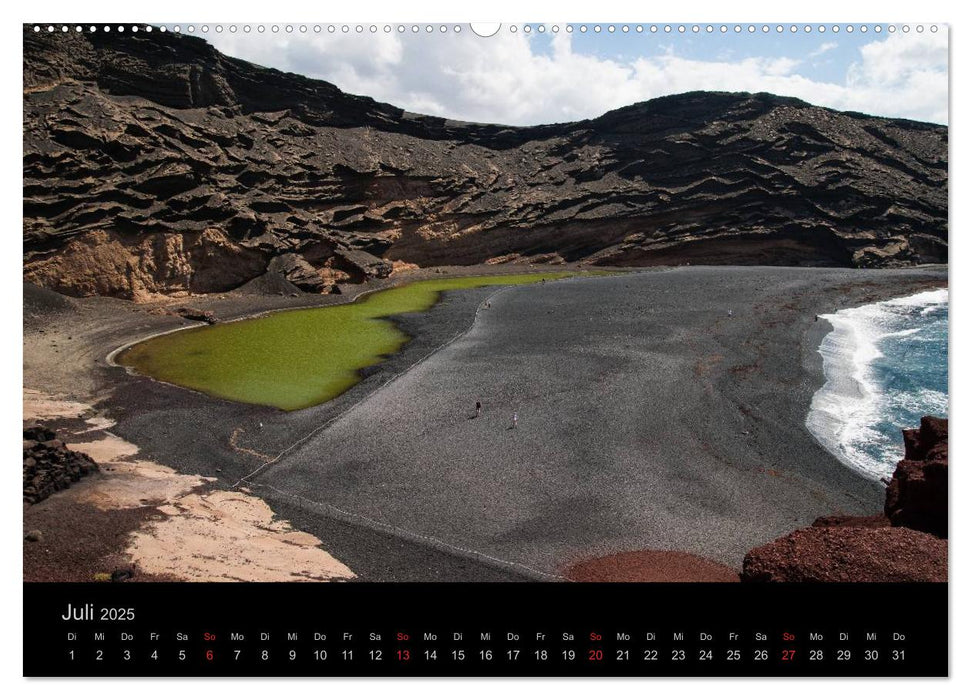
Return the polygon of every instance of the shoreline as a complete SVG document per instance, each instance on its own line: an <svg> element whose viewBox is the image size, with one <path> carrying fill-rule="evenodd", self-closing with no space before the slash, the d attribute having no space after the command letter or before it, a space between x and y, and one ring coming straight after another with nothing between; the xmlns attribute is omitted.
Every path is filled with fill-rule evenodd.
<svg viewBox="0 0 971 700"><path fill-rule="evenodd" d="M226 322L199 324L180 329L157 333L115 349L104 358L107 363L151 379L201 392L211 397L295 411L323 404L340 396L413 339L394 320L404 315L424 313L440 302L444 293L473 288L498 288L566 279L584 272L528 273L443 277L406 282L386 289L363 291L342 303L304 309L292 308L236 318Z"/></svg>
<svg viewBox="0 0 971 700"><path fill-rule="evenodd" d="M226 324L262 318L272 314L290 311L316 309L328 306L338 306L355 303L366 296L427 279L434 279L434 277L423 277L418 279L402 281L401 284L391 284L387 286L377 286L356 291L349 299L340 298L327 303L317 303L264 309L219 320L218 324ZM118 364L114 360L120 353L134 346L152 339L177 332L210 325L203 321L196 321L183 326L155 333L127 342L111 351L105 356L105 362L112 366L126 368L128 366ZM210 299L214 297L224 297L235 292L229 292L222 294L198 295L190 298L197 298ZM174 305L178 300L165 300L164 306ZM325 299L336 295L308 295ZM249 296L271 296L250 294ZM529 274L524 271L517 274Z"/></svg>
<svg viewBox="0 0 971 700"><path fill-rule="evenodd" d="M644 443L637 450L650 474L632 472L620 482L649 478L640 497L685 512L681 533L669 541L648 522L622 536L607 534L597 547L582 543L547 548L556 561L574 562L623 550L678 549L738 567L741 547L765 542L812 516L872 509L878 491L834 470L849 471L818 445L804 426L805 412L793 426L792 404L814 392L813 364L822 382L822 362L810 338L824 331L811 315L831 300L887 294L891 289L946 283L946 267L885 271L811 269L685 267L641 270L607 283L564 285L566 298L577 300L573 322L600 324L598 295L615 286L630 323L643 323L643 352L668 356L691 391L679 403L688 420L674 433L685 447L677 453L650 438L651 424L667 418L645 403ZM480 290L446 294L431 310L397 319L413 340L348 392L330 402L290 414L215 399L127 373L103 361L117 342L185 322L169 317L148 316L146 308L115 300L69 300L81 310L49 317L58 322L32 325L25 318L25 382L49 383L42 389L86 399L117 423L111 431L139 448L140 454L183 473L212 478L214 487L229 490L250 472L317 427L333 420L329 427L261 476L250 490L296 529L312 534L361 580L520 580L512 573L476 561L341 521L300 504L310 499L364 518L375 515L338 481L342 449L325 441L379 407L378 389L386 400L461 353L469 353L502 330L495 322L548 308L545 299L522 306L523 296L512 287L483 319L473 313L485 296ZM403 497L407 502L377 500L389 513L380 521L463 549L514 562L557 576L562 572L554 560L486 540L462 541L475 532L437 531L432 517L440 509L433 492L424 493L424 483L436 475L433 463ZM468 456L488 452L489 434L476 437L486 423L453 424L446 418L449 439L436 444L461 446ZM210 300L227 311L258 314L291 306L293 299ZM483 519L505 529L528 513L543 514L518 496ZM315 449L334 465L305 488L295 475ZM661 465L681 463L686 457L702 491L691 497L689 484ZM615 487L597 478L607 502L629 510L635 489L607 496ZM746 520L745 504L771 503L767 511L779 513L754 526ZM719 302L708 290L711 285L737 309L733 317L701 309ZM409 423L438 408L410 397L417 410L403 416ZM611 368L617 351L627 356L623 341L594 366ZM531 435L534 413L524 409L521 436ZM574 533L575 508L557 527L564 533ZM795 445L808 445L811 453L788 465ZM362 450L375 438L372 432L352 434ZM562 402L561 394L547 392L547 413ZM468 334L443 349L442 344L464 328ZM806 289L790 299L788 290L773 299L771 290ZM585 409L565 413L587 425ZM785 400L765 403L765 387ZM537 314L522 327L527 331L545 318ZM630 367L636 379L645 371L640 360ZM556 366L544 360L534 369L541 374ZM413 442L412 431L402 425L402 439ZM809 386L792 395L790 381ZM447 471L436 487L446 488L451 477ZM542 353L559 352L543 339ZM476 486L470 481L452 490L457 493ZM464 512L452 503L450 521ZM503 464L491 464L490 470L506 474ZM644 517L640 506L624 517ZM696 323L707 324L705 334L696 334ZM508 474L513 481L524 474L518 468ZM525 374L524 387L540 376ZM665 338L685 336L677 346ZM552 316L562 313L553 299ZM657 393L650 380L643 390ZM502 498L495 492L482 503ZM733 530L752 530L740 538ZM491 411L501 397L486 403ZM694 536L708 531L707 541Z"/></svg>
<svg viewBox="0 0 971 700"><path fill-rule="evenodd" d="M882 483L892 472L897 460L887 465L888 474L879 474L870 466L853 459L845 445L844 436L847 430L872 429L870 425L861 423L858 414L863 409L858 404L853 411L852 403L875 402L880 397L872 391L864 375L872 370L873 362L883 356L877 345L885 338L892 336L893 332L873 334L872 323L867 323L868 310L872 315L887 305L903 305L920 297L927 299L936 292L947 294L949 288L946 284L939 287L835 310L832 314L823 314L819 318L831 327L821 338L818 350L821 359L823 383L813 396L805 426L818 442L848 468L868 478ZM936 413L926 406L916 412L923 414ZM860 332L866 335L869 330L872 337L860 338ZM928 300L926 308L932 308L935 302Z"/></svg>

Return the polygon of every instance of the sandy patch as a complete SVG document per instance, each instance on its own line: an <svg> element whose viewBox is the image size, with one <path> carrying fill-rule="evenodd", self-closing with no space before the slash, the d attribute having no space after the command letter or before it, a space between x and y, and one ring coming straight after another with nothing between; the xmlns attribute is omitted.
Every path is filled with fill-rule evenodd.
<svg viewBox="0 0 971 700"><path fill-rule="evenodd" d="M164 511L167 505L176 503L196 489L205 485L209 480L202 477L181 475L167 467L146 461L135 461L128 463L105 462L89 454L101 465L107 477L100 479L96 487L78 492L78 500L95 505L105 510L133 508L153 505ZM71 445L72 449L83 451L80 446Z"/></svg>
<svg viewBox="0 0 971 700"><path fill-rule="evenodd" d="M137 446L109 433L103 437L89 442L70 440L69 444L72 449L86 454L99 463L117 461L134 455L139 451Z"/></svg>
<svg viewBox="0 0 971 700"><path fill-rule="evenodd" d="M85 422L97 426L80 431L73 437L65 436L69 448L87 454L102 466L102 474L59 495L102 511L126 512L151 506L163 516L141 522L128 538L125 555L139 571L150 576L190 581L323 581L355 578L353 572L321 548L321 541L312 535L293 529L287 521L276 518L266 502L248 493L205 489L211 478L185 474L151 461L135 459L139 447L107 432L90 440L82 439L93 430L111 426L111 421L99 416ZM62 400L24 389L25 419L79 418L93 410L86 404Z"/></svg>
<svg viewBox="0 0 971 700"><path fill-rule="evenodd" d="M89 405L79 402L54 397L35 390L23 388L23 415L25 422L30 420L37 421L64 419L81 418L84 414L93 411Z"/></svg>
<svg viewBox="0 0 971 700"><path fill-rule="evenodd" d="M352 578L354 574L345 566L319 548L320 541L310 534L293 530L286 521L275 520L271 509L260 499L236 492L215 491L205 494L188 494L159 509L171 517L135 532L129 551L138 569L157 575L176 575L184 581L235 581L327 580Z"/></svg>
<svg viewBox="0 0 971 700"><path fill-rule="evenodd" d="M114 421L102 416L97 415L85 420L85 423L88 427L81 432L89 432L102 430L106 430L114 425Z"/></svg>

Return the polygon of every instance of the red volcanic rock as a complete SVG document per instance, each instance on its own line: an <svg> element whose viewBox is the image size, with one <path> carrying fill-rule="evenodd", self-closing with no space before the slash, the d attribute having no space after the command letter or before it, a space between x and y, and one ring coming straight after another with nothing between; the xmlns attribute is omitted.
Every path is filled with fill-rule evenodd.
<svg viewBox="0 0 971 700"><path fill-rule="evenodd" d="M905 444L905 460L947 459L948 431L948 419L937 418L930 416L922 417L920 429L902 430Z"/></svg>
<svg viewBox="0 0 971 700"><path fill-rule="evenodd" d="M811 527L796 531L751 551L745 556L741 580L745 582L947 582L947 542L922 532L900 527Z"/></svg>
<svg viewBox="0 0 971 700"><path fill-rule="evenodd" d="M570 567L565 573L569 580L579 582L739 582L738 573L727 566L689 553L677 551L642 550L614 554L578 563Z"/></svg>
<svg viewBox="0 0 971 700"><path fill-rule="evenodd" d="M893 525L912 528L944 538L948 537L948 420L924 416L919 430L903 430L905 446L905 459L899 462L887 489L885 512Z"/></svg>
<svg viewBox="0 0 971 700"><path fill-rule="evenodd" d="M822 527L848 527L873 528L890 527L892 522L883 514L877 514L868 516L838 515L823 516L818 518L813 522L811 527L817 528Z"/></svg>
<svg viewBox="0 0 971 700"><path fill-rule="evenodd" d="M778 582L891 582L912 581L943 582L947 580L948 493L947 484L948 450L948 420L929 417L922 418L920 429L904 430L905 459L900 461L886 491L885 514L868 516L833 515L817 518L811 527L796 531L750 551L743 561L742 581Z"/></svg>

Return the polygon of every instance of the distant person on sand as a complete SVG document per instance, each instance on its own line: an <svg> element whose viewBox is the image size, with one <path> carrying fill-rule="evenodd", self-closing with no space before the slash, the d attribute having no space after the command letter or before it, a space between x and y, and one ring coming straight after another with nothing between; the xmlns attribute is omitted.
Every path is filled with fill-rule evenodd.
<svg viewBox="0 0 971 700"><path fill-rule="evenodd" d="M514 412L513 415L513 423L512 427L515 428L518 426L518 412Z"/></svg>
<svg viewBox="0 0 971 700"><path fill-rule="evenodd" d="M733 312L730 308L728 311L728 315L729 317L733 316Z"/></svg>
<svg viewBox="0 0 971 700"><path fill-rule="evenodd" d="M475 416L479 418L481 411L481 402L477 401L475 405Z"/></svg>

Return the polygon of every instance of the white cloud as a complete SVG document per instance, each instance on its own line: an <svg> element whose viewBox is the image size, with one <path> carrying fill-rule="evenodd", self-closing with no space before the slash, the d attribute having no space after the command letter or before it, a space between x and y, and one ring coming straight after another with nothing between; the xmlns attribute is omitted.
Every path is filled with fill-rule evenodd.
<svg viewBox="0 0 971 700"><path fill-rule="evenodd" d="M825 42L818 47L818 48L808 54L810 58L815 58L822 55L827 52L837 48L838 44L835 42Z"/></svg>
<svg viewBox="0 0 971 700"><path fill-rule="evenodd" d="M375 98L412 111L465 120L523 125L589 118L618 107L660 96L693 90L762 91L798 97L812 103L844 110L947 123L947 32L889 35L861 46L841 83L807 77L811 67L802 60L836 49L835 42L824 43L808 56L774 56L701 60L680 56L674 47L662 54L625 61L575 52L569 33L554 35L550 51L537 51L536 40L522 33L502 32L486 40L468 32L425 35L369 33L271 36L219 35L211 38L219 50L254 62L326 80L346 91Z"/></svg>

